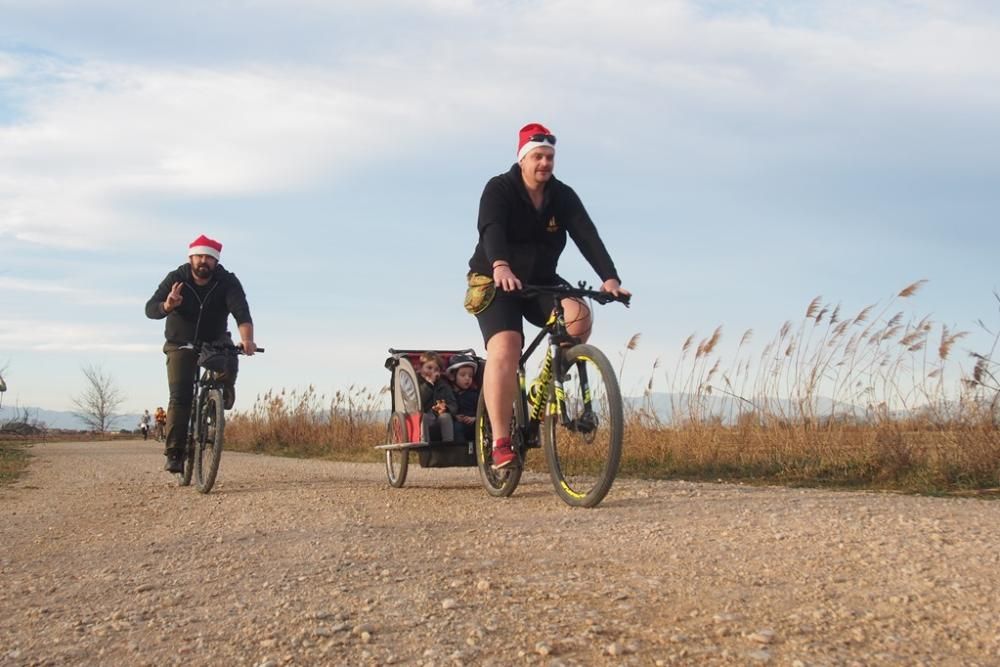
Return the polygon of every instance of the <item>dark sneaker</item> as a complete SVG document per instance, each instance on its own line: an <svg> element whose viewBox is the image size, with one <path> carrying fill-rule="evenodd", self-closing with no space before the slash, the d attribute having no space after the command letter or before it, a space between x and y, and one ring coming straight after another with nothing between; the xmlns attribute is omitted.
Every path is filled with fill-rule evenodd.
<svg viewBox="0 0 1000 667"><path fill-rule="evenodd" d="M182 455L178 453L177 454L171 453L166 455L166 462L164 466L164 470L170 473L183 473L184 467L184 463Z"/></svg>
<svg viewBox="0 0 1000 667"><path fill-rule="evenodd" d="M502 469L512 464L516 459L516 455L511 446L510 442L510 438L504 438L496 441L493 446L492 455L493 462L492 467L496 469Z"/></svg>
<svg viewBox="0 0 1000 667"><path fill-rule="evenodd" d="M235 403L235 386L227 384L223 386L223 401L225 410L231 410Z"/></svg>

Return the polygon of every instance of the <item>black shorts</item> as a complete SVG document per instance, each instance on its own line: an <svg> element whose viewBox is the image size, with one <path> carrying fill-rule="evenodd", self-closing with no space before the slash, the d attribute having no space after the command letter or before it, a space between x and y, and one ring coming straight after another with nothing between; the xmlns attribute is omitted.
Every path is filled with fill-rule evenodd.
<svg viewBox="0 0 1000 667"><path fill-rule="evenodd" d="M476 315L485 343L495 334L501 331L515 331L521 334L522 346L524 342L523 320L526 320L533 325L540 328L545 325L554 308L554 301L551 295L539 295L526 298L518 291L508 292L498 289L492 303L484 310ZM552 283L568 285L564 280L558 278Z"/></svg>

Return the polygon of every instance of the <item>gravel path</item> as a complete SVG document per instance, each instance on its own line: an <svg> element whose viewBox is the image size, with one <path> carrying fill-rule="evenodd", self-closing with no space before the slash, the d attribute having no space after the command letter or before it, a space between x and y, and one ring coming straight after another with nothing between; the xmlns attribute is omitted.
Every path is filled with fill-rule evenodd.
<svg viewBox="0 0 1000 667"><path fill-rule="evenodd" d="M479 487L475 469L412 470L405 489L390 489L380 466L276 458L226 452L216 489L208 496L174 485L153 443L55 443L36 446L28 475L0 493L0 665L73 664L249 664L572 665L577 664L1000 665L1000 502L690 483L621 480L596 510L573 510L556 499L545 477L527 476L512 499L493 500Z"/></svg>

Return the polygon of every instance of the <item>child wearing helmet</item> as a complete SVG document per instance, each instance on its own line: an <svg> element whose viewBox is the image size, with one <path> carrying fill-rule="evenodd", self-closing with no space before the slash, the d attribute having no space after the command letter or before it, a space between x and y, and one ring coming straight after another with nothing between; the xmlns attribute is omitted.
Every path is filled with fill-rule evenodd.
<svg viewBox="0 0 1000 667"><path fill-rule="evenodd" d="M474 357L463 354L456 354L451 358L447 371L448 375L454 386L454 393L457 405L457 410L455 414L455 439L469 441L474 439L474 427L480 391L475 385L475 378L478 368L478 363Z"/></svg>

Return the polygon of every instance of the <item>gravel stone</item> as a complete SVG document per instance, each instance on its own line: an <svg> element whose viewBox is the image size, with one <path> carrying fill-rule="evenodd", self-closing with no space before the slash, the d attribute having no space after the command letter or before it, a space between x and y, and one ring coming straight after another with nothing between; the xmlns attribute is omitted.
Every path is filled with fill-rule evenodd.
<svg viewBox="0 0 1000 667"><path fill-rule="evenodd" d="M763 629L752 633L748 637L751 641L762 644L770 644L775 641L775 634L773 630L767 629Z"/></svg>

